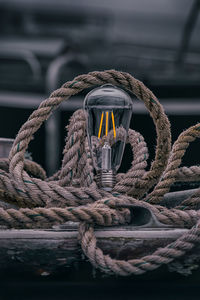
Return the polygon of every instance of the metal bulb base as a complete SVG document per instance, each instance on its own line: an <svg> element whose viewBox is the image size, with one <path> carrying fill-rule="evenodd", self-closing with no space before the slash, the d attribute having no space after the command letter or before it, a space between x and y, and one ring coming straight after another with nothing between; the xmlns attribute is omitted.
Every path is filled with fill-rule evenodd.
<svg viewBox="0 0 200 300"><path fill-rule="evenodd" d="M105 190L106 191L112 191L113 188L116 182L116 173L112 170L101 170L97 172L97 184L99 187L100 188Z"/></svg>

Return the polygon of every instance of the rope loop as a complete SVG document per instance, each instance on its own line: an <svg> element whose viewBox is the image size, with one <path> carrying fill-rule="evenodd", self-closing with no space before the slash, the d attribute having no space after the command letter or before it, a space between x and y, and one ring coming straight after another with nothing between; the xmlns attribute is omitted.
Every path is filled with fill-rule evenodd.
<svg viewBox="0 0 200 300"><path fill-rule="evenodd" d="M183 255L188 251L192 249L194 245L193 242L194 239L200 241L200 228L199 223L187 233L180 237L176 241L169 244L165 247L159 248L151 254L144 256L140 259L120 260L115 259L110 257L110 255L105 255L101 249L97 246L97 242L92 225L88 224L82 222L79 227L79 234L81 246L84 253L89 259L90 262L94 267L99 269L103 272L112 275L128 276L131 275L140 275L145 273L145 272L154 270L164 264L168 264L179 257Z"/></svg>
<svg viewBox="0 0 200 300"><path fill-rule="evenodd" d="M125 276L132 274L142 274L147 271L155 269L183 255L193 248L200 240L199 220L200 216L200 190L194 195L176 207L170 209L161 205L161 201L164 195L175 181L186 181L190 178L200 181L200 169L197 165L190 168L185 167L179 168L183 156L190 143L200 136L200 123L191 127L182 133L174 144L171 152L171 139L170 124L162 106L154 95L144 84L127 73L113 70L97 71L78 76L71 81L66 82L61 88L53 92L48 99L44 100L40 105L30 116L18 132L7 160L0 160L0 194L3 201L0 201L0 225L10 228L48 228L56 224L61 224L68 221L80 222L79 232L81 248L93 266L107 273ZM139 132L129 129L127 141L132 147L133 157L131 168L124 174L117 174L116 184L111 193L97 188L95 173L93 167L91 155L86 137L86 116L84 110L78 110L73 114L67 127L68 132L65 147L63 151L63 159L61 169L48 179L43 169L35 163L24 160L24 154L33 136L43 123L62 102L86 89L108 83L125 89L136 96L139 100L143 101L155 125L157 137L157 142L155 154L155 159L147 172L148 149L143 137ZM105 226L112 226L122 224L129 224L136 211L131 211L131 206L138 206L149 210L160 223L169 226L184 228L189 228L188 232L174 242L162 248L157 249L154 253L138 259L124 260L117 260L105 254L97 246L94 230L94 225ZM153 191L148 194L149 190L154 187ZM121 132L117 132L120 138Z"/></svg>
<svg viewBox="0 0 200 300"><path fill-rule="evenodd" d="M109 83L119 86L126 89L135 95L139 99L143 101L149 112L153 120L156 127L157 137L157 143L155 160L152 164L150 169L136 186L130 187L127 193L134 196L135 195L140 197L145 193L153 186L161 175L166 165L171 146L171 137L169 120L165 114L162 106L152 92L141 82L130 75L130 74L113 70L109 70L101 72L92 72L86 75L77 76L74 80L66 83L59 89L53 92L48 99L43 101L40 105L38 109L31 114L27 122L21 127L15 140L9 156L10 165L9 166L9 171L13 178L26 190L27 190L26 184L23 182L30 181L30 177L24 169L24 154L34 134L40 127L44 121L48 119L53 110L55 110L60 104L71 96L79 93L85 89L104 84ZM38 181L37 184L42 189L43 181ZM61 181L65 173L61 170ZM73 177L73 170L69 168ZM49 185L46 182L46 187Z"/></svg>
<svg viewBox="0 0 200 300"><path fill-rule="evenodd" d="M164 171L160 181L157 184L152 192L147 196L146 200L150 203L160 203L166 193L169 192L171 185L175 182L180 170L179 167L181 163L183 157L188 147L191 142L195 141L195 139L200 137L200 123L198 123L194 126L192 126L180 134L178 138L175 142L172 148L166 169ZM200 191L199 192L198 190L197 195L199 195ZM189 204L188 199L187 202L183 202ZM198 172L198 168L197 166L197 170Z"/></svg>

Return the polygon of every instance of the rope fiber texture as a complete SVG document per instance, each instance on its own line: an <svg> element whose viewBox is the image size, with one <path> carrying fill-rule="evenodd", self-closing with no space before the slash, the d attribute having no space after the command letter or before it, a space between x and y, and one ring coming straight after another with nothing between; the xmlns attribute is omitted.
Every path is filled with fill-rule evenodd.
<svg viewBox="0 0 200 300"><path fill-rule="evenodd" d="M169 209L160 204L165 194L169 191L172 184L177 181L200 181L200 166L180 167L182 158L190 143L200 136L200 123L188 129L181 134L171 149L171 139L170 124L162 106L154 95L144 84L127 73L111 70L101 72L93 72L76 77L73 81L66 82L61 88L53 92L48 99L43 101L23 125L17 134L8 158L0 160L0 194L2 200L0 204L0 225L7 228L49 228L56 224L61 224L68 221L80 222L79 231L80 243L83 251L93 266L107 273L125 276L133 274L141 274L147 271L155 269L183 255L198 243L200 239L200 212L199 208L200 198L200 189L196 194L182 202L179 206ZM96 182L96 177L93 167L92 160L86 136L86 116L84 110L78 110L73 114L67 127L67 135L65 147L63 151L63 159L61 169L51 177L47 178L44 170L37 164L24 159L24 154L34 134L57 107L71 96L79 93L85 89L96 87L105 83L109 83L125 89L143 101L151 116L155 125L157 137L157 142L155 154L155 158L147 172L148 149L141 134L129 128L127 141L131 146L133 154L133 160L130 168L126 174L117 174L116 183L112 192L107 192L98 188ZM159 222L168 225L189 228L188 232L174 242L162 248L157 249L154 253L138 259L124 260L117 260L103 253L97 245L94 230L94 225L105 226L129 224L132 218L130 207L132 207L134 218L134 206L141 206L149 209L155 215Z"/></svg>

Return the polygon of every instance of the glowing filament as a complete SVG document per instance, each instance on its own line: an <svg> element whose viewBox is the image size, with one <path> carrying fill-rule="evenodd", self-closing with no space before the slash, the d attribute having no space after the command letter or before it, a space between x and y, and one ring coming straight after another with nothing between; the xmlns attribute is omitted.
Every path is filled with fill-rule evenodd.
<svg viewBox="0 0 200 300"><path fill-rule="evenodd" d="M108 134L108 116L109 112L107 110L106 115L106 132L105 133L107 137Z"/></svg>
<svg viewBox="0 0 200 300"><path fill-rule="evenodd" d="M102 127L104 115L103 111L102 113L100 123L98 135L98 138L100 138L101 134Z"/></svg>
<svg viewBox="0 0 200 300"><path fill-rule="evenodd" d="M104 116L104 112L102 112L101 117L99 128L98 134L98 138L102 137L101 136L101 133L102 129ZM114 115L112 111L111 113L112 122L113 128L113 133L115 139L116 137L116 131L115 124ZM108 134L108 127L109 113L107 110L106 115L106 117L105 132L106 137Z"/></svg>
<svg viewBox="0 0 200 300"><path fill-rule="evenodd" d="M111 114L112 118L113 130L114 138L116 138L116 133L115 124L113 111Z"/></svg>

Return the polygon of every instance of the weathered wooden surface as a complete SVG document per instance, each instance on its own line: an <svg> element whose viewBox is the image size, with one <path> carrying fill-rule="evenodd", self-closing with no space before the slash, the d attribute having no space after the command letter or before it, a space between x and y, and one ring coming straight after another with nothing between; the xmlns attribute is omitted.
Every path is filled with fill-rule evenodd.
<svg viewBox="0 0 200 300"><path fill-rule="evenodd" d="M51 229L53 230L0 230L0 266L1 271L8 269L15 271L20 268L21 271L29 269L29 271L43 275L47 275L59 271L59 268L66 268L78 263L84 259L78 242L78 232L75 225L71 225L66 225L66 230ZM150 253L159 247L166 245L174 240L187 231L186 229L162 229L157 228L141 229L137 229L134 227L128 226L126 227L115 227L96 230L96 236L98 240L98 244L105 253L109 253L113 257L120 259L126 259L135 258Z"/></svg>
<svg viewBox="0 0 200 300"><path fill-rule="evenodd" d="M68 222L66 224L47 230L16 230L0 229L0 274L5 271L20 272L26 273L27 271L41 275L46 275L53 274L58 272L81 265L85 258L82 253L78 240L78 223ZM118 259L126 259L137 258L151 253L159 247L162 247L175 240L188 231L187 229L171 228L159 223L152 214L141 213L140 218L142 218L142 226L135 226L131 225L119 227L114 227L96 228L95 233L98 241L98 245L104 252ZM169 264L169 270L178 272L182 274L190 274L193 269L197 268L199 259L198 254L200 247L197 249L193 249L190 253L174 263ZM166 206L170 207L174 206L174 203L178 204L192 194L194 190L188 190L188 191L168 193L163 200Z"/></svg>

